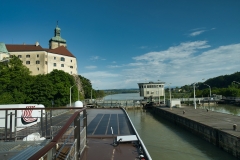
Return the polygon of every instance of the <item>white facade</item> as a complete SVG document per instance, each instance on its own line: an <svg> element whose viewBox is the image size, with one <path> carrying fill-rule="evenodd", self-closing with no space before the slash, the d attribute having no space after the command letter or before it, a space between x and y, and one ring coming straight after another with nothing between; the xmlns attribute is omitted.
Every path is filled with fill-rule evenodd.
<svg viewBox="0 0 240 160"><path fill-rule="evenodd" d="M24 44L20 45L10 45L12 44L6 45L6 46L11 56L14 55L20 59L26 67L30 70L32 75L45 74L47 74L54 70L54 69L61 70L68 73L72 75L77 75L77 62L76 58L71 52L67 50L66 45L67 47L66 40L60 37L60 28L57 26L54 31L54 37L52 37L49 41L49 49L42 48L38 42L35 43L37 44L32 45L28 45ZM0 54L0 59L2 56L2 54Z"/></svg>
<svg viewBox="0 0 240 160"><path fill-rule="evenodd" d="M166 106L171 107L169 108L173 107L177 108L181 108L181 100L179 99L171 99L171 101L169 100L167 100ZM171 103L170 104L170 102L171 102Z"/></svg>
<svg viewBox="0 0 240 160"><path fill-rule="evenodd" d="M8 58L9 58L9 54L1 53L0 51L0 61L5 59Z"/></svg>
<svg viewBox="0 0 240 160"><path fill-rule="evenodd" d="M1 62L9 58L10 54L9 56L9 52L8 52L4 43L0 43L0 62Z"/></svg>
<svg viewBox="0 0 240 160"><path fill-rule="evenodd" d="M150 99L152 101L158 101L156 100L160 101L160 97L164 96L164 100L165 99L165 95L164 84L166 83L162 82L150 82L148 83L138 83L140 94L141 97L144 97L144 99Z"/></svg>
<svg viewBox="0 0 240 160"><path fill-rule="evenodd" d="M9 52L11 56L14 55L20 59L27 68L31 71L31 75L46 74L47 72L47 64L46 52L44 51L23 51L21 52Z"/></svg>
<svg viewBox="0 0 240 160"><path fill-rule="evenodd" d="M47 70L48 70L47 72L49 73L55 69L59 70L63 70L63 71L68 73L71 74L77 74L77 61L75 57L70 57L61 55L48 52L47 54L48 60L48 66Z"/></svg>
<svg viewBox="0 0 240 160"><path fill-rule="evenodd" d="M10 55L14 55L18 57L23 63L31 72L31 75L45 74L49 73L55 69L64 71L72 75L73 74L77 74L77 61L75 57L71 57L57 54L48 52L46 51L23 51L21 52L10 52Z"/></svg>

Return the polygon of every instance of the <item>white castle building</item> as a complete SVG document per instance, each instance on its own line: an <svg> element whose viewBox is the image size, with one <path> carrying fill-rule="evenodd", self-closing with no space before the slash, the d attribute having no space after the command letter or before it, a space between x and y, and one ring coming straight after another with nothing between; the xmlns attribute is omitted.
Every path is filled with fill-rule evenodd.
<svg viewBox="0 0 240 160"><path fill-rule="evenodd" d="M67 44L65 39L61 38L60 33L61 29L57 26L54 31L54 37L52 37L49 41L49 47L48 49L44 48L42 48L40 44L37 42L36 43L31 45L23 44L8 44L0 43L0 61L2 61L8 57L14 55L18 57L23 63L31 72L32 75L45 74L49 73L55 69L60 70L62 70L68 73L73 75L77 75L77 60L75 56L67 49Z"/></svg>

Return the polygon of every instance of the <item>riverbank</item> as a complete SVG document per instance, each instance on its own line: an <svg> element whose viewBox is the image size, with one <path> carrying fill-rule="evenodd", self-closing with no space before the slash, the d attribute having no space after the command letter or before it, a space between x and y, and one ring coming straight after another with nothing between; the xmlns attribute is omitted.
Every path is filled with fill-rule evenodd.
<svg viewBox="0 0 240 160"><path fill-rule="evenodd" d="M170 120L176 124L181 126L185 128L194 133L200 137L217 146L227 152L240 159L240 139L239 141L240 133L240 129L237 128L237 126L240 121L240 117L222 113L210 111L210 110L199 109L195 109L191 107L177 108L172 108L172 109L164 107L154 107L152 110L154 114L160 115L160 116Z"/></svg>

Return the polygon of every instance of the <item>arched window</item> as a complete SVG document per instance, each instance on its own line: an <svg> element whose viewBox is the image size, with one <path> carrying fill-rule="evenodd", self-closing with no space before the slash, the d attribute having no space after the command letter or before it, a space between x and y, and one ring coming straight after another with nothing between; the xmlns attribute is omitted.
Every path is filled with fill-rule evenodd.
<svg viewBox="0 0 240 160"><path fill-rule="evenodd" d="M26 58L30 58L30 55L26 55Z"/></svg>
<svg viewBox="0 0 240 160"><path fill-rule="evenodd" d="M63 57L61 57L61 61L65 61L65 58Z"/></svg>

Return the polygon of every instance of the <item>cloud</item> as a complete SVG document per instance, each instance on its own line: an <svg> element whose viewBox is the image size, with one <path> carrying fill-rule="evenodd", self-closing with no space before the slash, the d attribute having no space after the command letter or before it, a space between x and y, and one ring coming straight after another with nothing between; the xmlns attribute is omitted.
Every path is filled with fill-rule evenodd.
<svg viewBox="0 0 240 160"><path fill-rule="evenodd" d="M98 60L99 58L99 56L93 56L89 59L92 60Z"/></svg>
<svg viewBox="0 0 240 160"><path fill-rule="evenodd" d="M90 78L91 77L93 79L109 78L117 77L121 76L118 74L112 73L105 71L98 71L94 72L89 72L79 74Z"/></svg>
<svg viewBox="0 0 240 160"><path fill-rule="evenodd" d="M201 49L209 48L211 46L207 44L207 41L196 41L194 42L189 42L181 43L180 45L171 47L168 50L156 52L150 52L141 56L133 57L134 60L139 61L143 60L148 61L150 61L154 63L158 62L169 61L172 59L180 58L181 59L190 56L198 50Z"/></svg>
<svg viewBox="0 0 240 160"><path fill-rule="evenodd" d="M205 32L215 30L216 28L207 29L203 28L194 28L196 29L192 29L190 34L189 35L190 37L194 37L199 35Z"/></svg>
<svg viewBox="0 0 240 160"><path fill-rule="evenodd" d="M234 44L225 45L214 48L210 46L209 42L205 41L192 41L190 42L184 42L174 46L169 47L165 50L150 52L137 56L132 58L132 62L127 64L108 66L112 69L108 71L88 72L82 74L83 76L89 79L93 82L93 86L96 86L100 89L123 88L138 88L137 82L138 83L149 81L155 81L160 80L166 83L166 87L170 83L172 83L172 86L182 86L187 84L191 84L195 82L200 82L203 78L207 79L222 75L236 73L240 68L239 57L240 43Z"/></svg>
<svg viewBox="0 0 240 160"><path fill-rule="evenodd" d="M99 60L107 60L98 56L93 56L89 58L91 59L90 60L94 61Z"/></svg>
<svg viewBox="0 0 240 160"><path fill-rule="evenodd" d="M110 68L120 68L124 66L125 65L110 65L106 67Z"/></svg>
<svg viewBox="0 0 240 160"><path fill-rule="evenodd" d="M92 83L94 88L97 87L99 88L97 89L105 89L118 88L122 88L121 85L122 82L117 81L120 79L121 79L121 74L120 76L119 72L115 73L113 73L105 71L97 71L95 72L90 72L80 73L80 75L84 76L86 78L91 80L91 84Z"/></svg>
<svg viewBox="0 0 240 160"><path fill-rule="evenodd" d="M201 31L196 31L189 34L189 36L193 37L196 36L197 36L207 31L205 30L199 30Z"/></svg>
<svg viewBox="0 0 240 160"><path fill-rule="evenodd" d="M97 68L97 66L85 66L86 69L93 69Z"/></svg>
<svg viewBox="0 0 240 160"><path fill-rule="evenodd" d="M145 49L149 47L147 46L141 46L138 48L143 49Z"/></svg>
<svg viewBox="0 0 240 160"><path fill-rule="evenodd" d="M179 86L196 82L200 82L204 78L210 78L221 75L227 74L231 74L239 70L240 66L239 61L239 56L238 52L240 49L240 44L232 44L224 46L219 46L218 48L210 49L210 45L205 41L196 41L194 42L186 42L179 44L181 45L171 47L166 50L161 51L157 52L151 52L132 58L136 61L128 64L129 67L123 70L124 75L129 77L136 83L140 81L145 82L146 77L150 81L156 81L159 79L167 83L171 83Z"/></svg>

